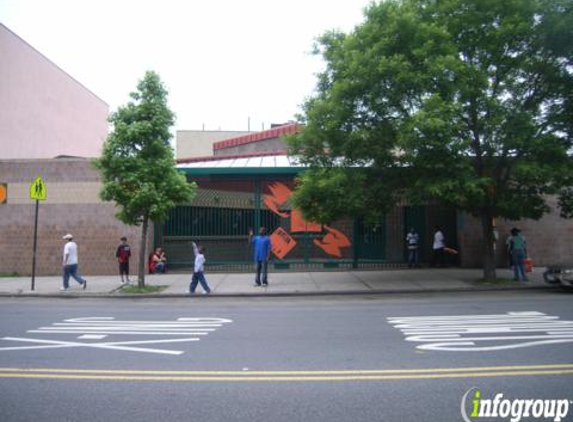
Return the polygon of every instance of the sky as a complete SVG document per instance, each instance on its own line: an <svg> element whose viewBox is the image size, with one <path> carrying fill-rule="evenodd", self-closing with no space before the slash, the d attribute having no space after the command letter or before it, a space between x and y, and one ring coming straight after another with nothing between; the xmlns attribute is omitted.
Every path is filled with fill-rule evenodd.
<svg viewBox="0 0 573 422"><path fill-rule="evenodd" d="M316 84L316 74L325 68L321 58L311 54L315 39L328 30L336 29L348 32L363 21L363 10L370 0L244 0L240 1L226 0L0 0L0 21L11 30L107 103L111 112L130 100L129 93L134 91L148 69L159 74L169 93L169 106L177 117L174 130L267 130L271 123L282 123L294 119L305 99L313 94Z"/></svg>

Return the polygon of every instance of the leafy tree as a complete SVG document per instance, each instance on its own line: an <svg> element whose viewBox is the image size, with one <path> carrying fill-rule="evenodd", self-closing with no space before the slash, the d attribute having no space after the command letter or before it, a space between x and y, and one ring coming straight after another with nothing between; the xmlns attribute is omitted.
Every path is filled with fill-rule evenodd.
<svg viewBox="0 0 573 422"><path fill-rule="evenodd" d="M146 244L149 221L161 222L167 218L169 210L178 204L190 201L194 195L196 186L186 182L185 176L177 172L172 149L169 143L171 137L170 128L174 122L174 115L167 105L167 92L157 74L153 72L147 72L137 86L137 91L130 94L133 100L113 113L109 119L113 126L113 130L105 143L101 157L94 164L101 172L104 185L100 194L101 198L106 201L115 201L119 208L116 217L128 225L142 225L142 233L138 271L138 285L142 288L145 284Z"/></svg>
<svg viewBox="0 0 573 422"><path fill-rule="evenodd" d="M302 132L291 139L291 148L311 169L300 177L293 201L310 219L327 221L343 215L371 217L382 213L404 197L417 204L438 200L480 218L484 242L484 278L495 279L492 220L499 217L515 220L522 218L538 219L549 210L547 196L558 195L563 216L573 216L573 162L572 158L573 96L573 0L390 0L370 5L365 11L365 20L350 33L328 32L318 39L315 53L322 55L326 63L325 70L319 75L316 93L305 102L300 120L306 126Z"/></svg>

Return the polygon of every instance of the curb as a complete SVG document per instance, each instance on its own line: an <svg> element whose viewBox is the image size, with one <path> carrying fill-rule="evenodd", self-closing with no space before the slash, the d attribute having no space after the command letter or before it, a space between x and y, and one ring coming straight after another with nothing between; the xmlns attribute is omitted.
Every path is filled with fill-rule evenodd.
<svg viewBox="0 0 573 422"><path fill-rule="evenodd" d="M97 293L82 293L78 292L58 293L48 293L44 294L34 293L16 293L0 292L0 298L46 298L69 299L151 299L185 298L192 299L225 298L251 298L274 297L310 297L333 296L356 296L408 294L433 293L462 293L473 292L508 291L556 291L558 287L547 285L541 285L537 286L475 286L458 288L400 289L378 289L365 291L361 290L336 291L290 292L250 293L213 293L207 296L200 294L192 296L188 294L180 293L152 294Z"/></svg>

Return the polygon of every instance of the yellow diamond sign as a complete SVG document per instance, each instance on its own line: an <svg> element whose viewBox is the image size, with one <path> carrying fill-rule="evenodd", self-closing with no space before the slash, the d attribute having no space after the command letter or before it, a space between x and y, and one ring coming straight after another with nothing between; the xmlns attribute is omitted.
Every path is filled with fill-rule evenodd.
<svg viewBox="0 0 573 422"><path fill-rule="evenodd" d="M44 182L41 177L42 176L38 176L34 182L30 185L30 197L31 199L40 200L46 200L47 195L47 191L46 186Z"/></svg>

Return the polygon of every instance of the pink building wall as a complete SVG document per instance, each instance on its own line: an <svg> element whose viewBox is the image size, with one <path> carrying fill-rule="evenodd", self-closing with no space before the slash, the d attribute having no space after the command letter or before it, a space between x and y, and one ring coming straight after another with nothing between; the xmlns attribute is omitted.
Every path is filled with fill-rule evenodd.
<svg viewBox="0 0 573 422"><path fill-rule="evenodd" d="M6 27L0 23L0 159L20 159L51 158L61 155L88 157L98 157L108 133L107 117L109 108L107 104L20 38Z"/></svg>

